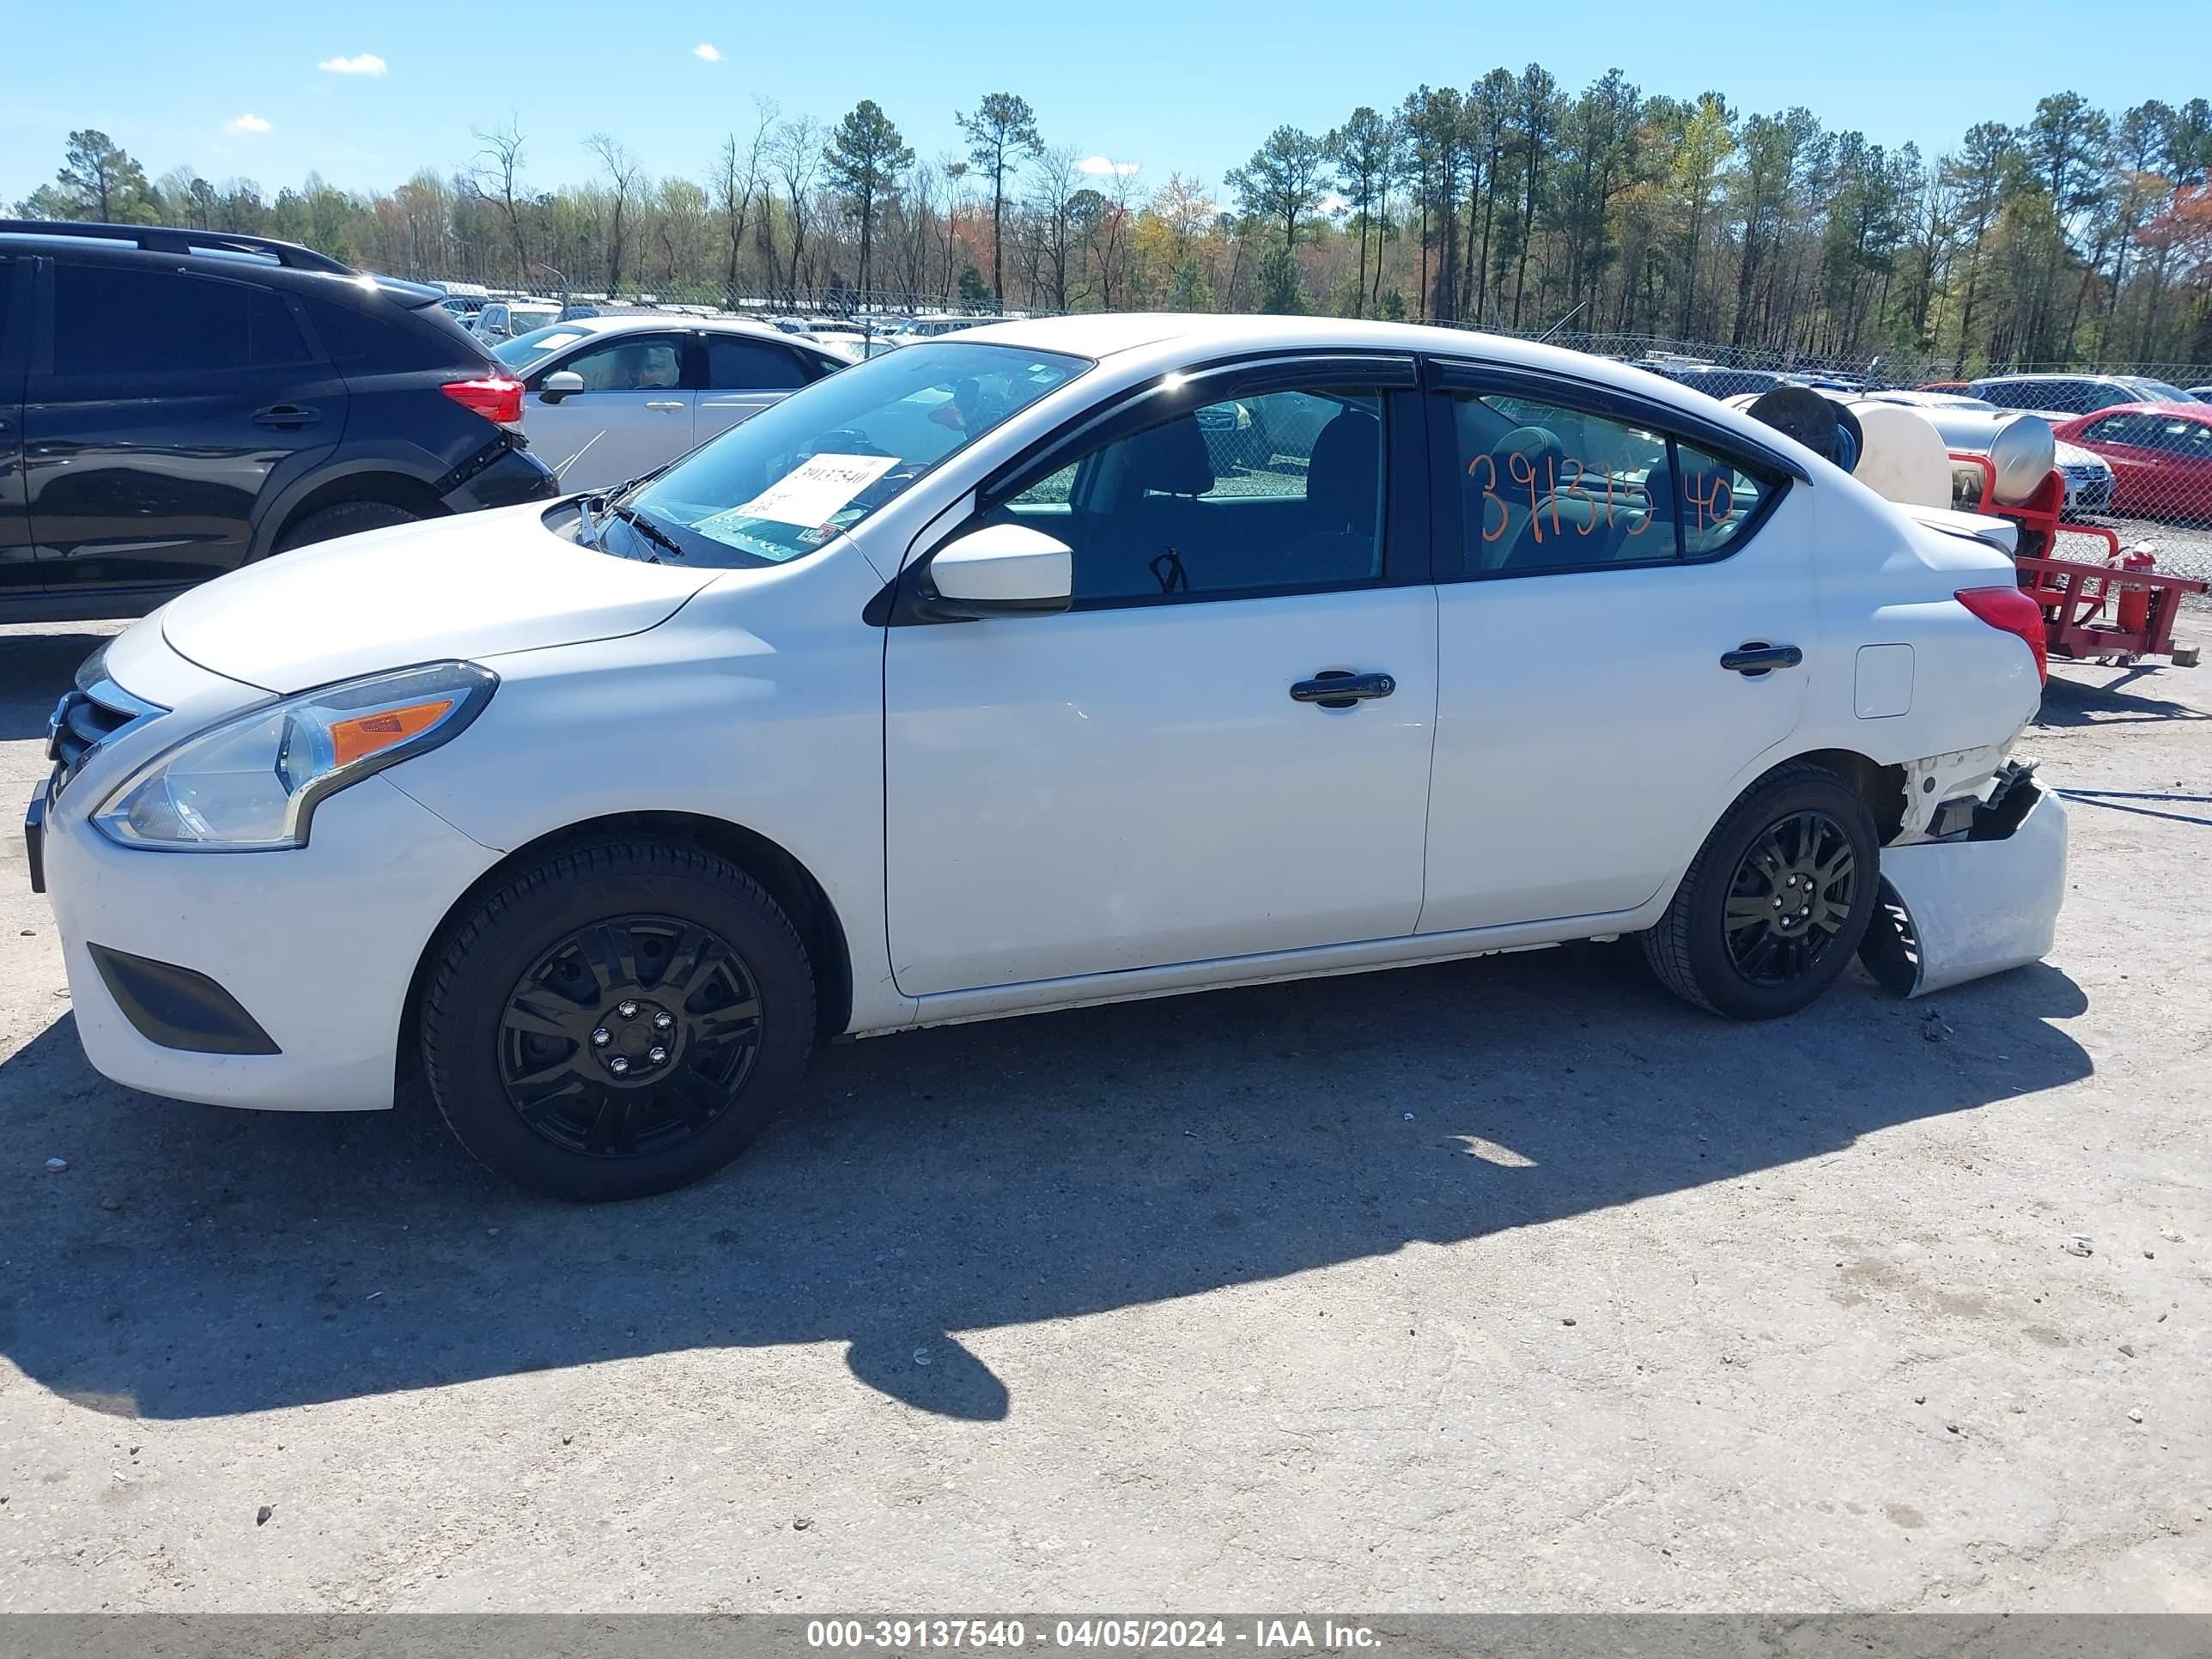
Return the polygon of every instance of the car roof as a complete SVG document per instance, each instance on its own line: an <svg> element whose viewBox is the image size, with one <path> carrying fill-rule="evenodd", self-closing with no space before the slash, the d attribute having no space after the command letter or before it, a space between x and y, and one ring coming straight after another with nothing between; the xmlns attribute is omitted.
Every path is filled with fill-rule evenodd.
<svg viewBox="0 0 2212 1659"><path fill-rule="evenodd" d="M2193 402L2182 402L2148 400L2109 406L2089 413L2097 416L2126 414L2150 415L2166 417L2179 417L2204 422L2212 422L2212 405Z"/></svg>
<svg viewBox="0 0 2212 1659"><path fill-rule="evenodd" d="M744 318L707 318L677 313L626 313L570 319L551 325L583 335L695 329L787 342L792 337L769 325Z"/></svg>

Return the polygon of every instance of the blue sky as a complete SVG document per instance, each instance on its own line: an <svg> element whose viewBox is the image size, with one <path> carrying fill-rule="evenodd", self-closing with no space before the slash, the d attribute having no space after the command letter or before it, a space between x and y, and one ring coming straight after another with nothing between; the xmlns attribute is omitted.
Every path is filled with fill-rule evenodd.
<svg viewBox="0 0 2212 1659"><path fill-rule="evenodd" d="M1214 183L1279 122L1325 131L1362 101L1387 106L1419 82L1466 83L1493 65L1540 61L1571 89L1617 64L1649 92L1721 91L1738 108L1769 111L1802 102L1832 126L1856 126L1875 142L1941 149L1978 118L2025 120L2039 94L2070 87L2106 107L2212 94L2212 13L2198 0L2153 0L2128 8L2124 28L2088 0L1979 0L1979 3L1688 3L1463 4L1433 14L1281 0L1213 5L1156 0L1060 7L972 0L957 10L846 0L834 6L565 3L565 0L469 6L223 4L218 0L95 0L76 5L0 3L0 202L11 203L52 175L70 128L100 127L158 174L183 161L213 179L250 176L271 191L313 170L347 187L389 186L423 165L453 168L477 149L469 131L516 116L528 137L527 178L545 185L587 175L586 134L610 131L656 173L702 173L726 131L748 126L756 94L827 121L872 96L926 156L955 146L953 112L992 89L1028 96L1048 142L1139 167L1147 185L1177 168Z"/></svg>

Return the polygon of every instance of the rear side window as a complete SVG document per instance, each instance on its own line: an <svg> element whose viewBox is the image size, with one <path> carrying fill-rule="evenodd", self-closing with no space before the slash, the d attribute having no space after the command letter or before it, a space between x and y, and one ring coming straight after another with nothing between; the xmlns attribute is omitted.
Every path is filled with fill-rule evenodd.
<svg viewBox="0 0 2212 1659"><path fill-rule="evenodd" d="M2183 418L2150 416L2144 419L2157 428L2150 440L2151 446L2161 451L2197 459L2212 460L2212 425Z"/></svg>
<svg viewBox="0 0 2212 1659"><path fill-rule="evenodd" d="M435 306L428 309L440 314L436 320L417 318L399 303L378 293L362 294L359 304L301 295L311 323L333 362L342 369L367 373L388 373L469 366L478 355L460 331Z"/></svg>
<svg viewBox="0 0 2212 1659"><path fill-rule="evenodd" d="M315 359L284 299L256 285L169 270L62 264L56 267L53 373L66 377L214 373L309 364Z"/></svg>
<svg viewBox="0 0 2212 1659"><path fill-rule="evenodd" d="M1455 392L1449 398L1458 459L1462 574L1501 577L1711 560L1729 554L1754 528L1762 506L1778 496L1780 485L1729 459L1657 430L1574 408L1522 398Z"/></svg>
<svg viewBox="0 0 2212 1659"><path fill-rule="evenodd" d="M708 387L716 391L789 392L808 383L812 378L793 352L778 344L738 337L708 334Z"/></svg>

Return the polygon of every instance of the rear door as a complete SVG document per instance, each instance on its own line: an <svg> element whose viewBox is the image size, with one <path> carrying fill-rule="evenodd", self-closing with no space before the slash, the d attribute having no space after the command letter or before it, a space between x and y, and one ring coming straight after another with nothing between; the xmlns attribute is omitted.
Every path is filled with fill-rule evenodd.
<svg viewBox="0 0 2212 1659"><path fill-rule="evenodd" d="M343 383L311 344L288 297L249 279L202 274L148 260L102 263L64 255L46 262L46 326L28 373L23 420L23 458L31 536L49 589L165 589L198 581L245 562L263 492L326 458L343 432L347 403Z"/></svg>
<svg viewBox="0 0 2212 1659"><path fill-rule="evenodd" d="M37 262L0 255L0 608L11 598L38 592L43 580L31 547L21 460L22 402L30 330L33 276Z"/></svg>
<svg viewBox="0 0 2212 1659"><path fill-rule="evenodd" d="M800 386L821 377L823 370L803 352L778 342L751 336L705 331L702 334L696 439L702 443L743 422Z"/></svg>
<svg viewBox="0 0 2212 1659"><path fill-rule="evenodd" d="M599 489L615 486L665 465L694 447L696 392L685 386L686 333L672 331L600 335L538 367L526 380L525 426L532 450L558 474L564 489ZM560 371L574 372L584 381L584 391L562 396L545 392L545 378Z"/></svg>
<svg viewBox="0 0 2212 1659"><path fill-rule="evenodd" d="M1439 365L1431 403L1432 447L1450 458L1439 499L1439 695L1421 933L1613 914L1640 907L1680 870L1726 806L1742 770L1779 748L1795 731L1816 655L1809 491L1761 465L1668 428L1663 407L1534 375ZM1796 665L1739 672L1739 652L1796 647Z"/></svg>

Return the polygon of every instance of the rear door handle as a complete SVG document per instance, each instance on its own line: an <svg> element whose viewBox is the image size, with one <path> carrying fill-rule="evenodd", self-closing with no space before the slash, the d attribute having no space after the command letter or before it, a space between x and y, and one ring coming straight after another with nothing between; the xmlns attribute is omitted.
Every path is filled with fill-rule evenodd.
<svg viewBox="0 0 2212 1659"><path fill-rule="evenodd" d="M286 404L276 404L256 410L252 417L254 423L263 427L283 430L297 430L319 422L321 417L319 410L311 407Z"/></svg>
<svg viewBox="0 0 2212 1659"><path fill-rule="evenodd" d="M647 401L644 406L649 410L679 410L685 406L679 399L675 401Z"/></svg>
<svg viewBox="0 0 2212 1659"><path fill-rule="evenodd" d="M1292 684L1289 694L1295 702L1317 704L1325 708L1349 708L1360 701L1389 697L1396 688L1395 678L1384 672L1354 673L1349 671L1331 670Z"/></svg>
<svg viewBox="0 0 2212 1659"><path fill-rule="evenodd" d="M1766 672L1775 669L1795 667L1802 664L1804 653L1796 646L1774 646L1747 644L1722 655L1719 664L1723 669L1747 676Z"/></svg>

